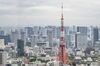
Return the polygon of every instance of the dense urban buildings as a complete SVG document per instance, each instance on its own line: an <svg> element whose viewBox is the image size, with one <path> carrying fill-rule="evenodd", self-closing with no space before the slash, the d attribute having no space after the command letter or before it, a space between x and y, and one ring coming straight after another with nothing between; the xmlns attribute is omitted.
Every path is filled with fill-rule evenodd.
<svg viewBox="0 0 100 66"><path fill-rule="evenodd" d="M57 59L58 50L59 46L60 38L60 30L59 26L44 26L46 27L39 26L34 26L32 27L10 27L8 30L8 27L1 27L0 32L1 33L0 36L1 36L0 41L0 50L1 48L0 54L0 58L1 64L12 64L12 66L16 64L22 65L20 63L27 64L27 63L29 64L33 62L36 62L35 64L37 65L38 63L35 61L45 61L40 65L44 65L44 62L49 61L47 64L48 66L48 63L54 63L54 61L51 61ZM95 64L99 62L98 59L98 58L100 54L100 40L99 34L100 36L100 29L98 25L98 27L90 26L65 26L64 28L65 36L64 34L65 44L66 49L67 47L68 56L69 54L69 59L74 59L70 61L74 62L72 61L75 60L77 61L75 62L75 63L80 64L78 63L85 63L85 59L88 62L92 62L89 64ZM88 60L85 58L84 57L90 58L92 59ZM6 59L7 62L2 62ZM2 55L5 54L6 52L6 55ZM79 61L77 60L81 60L82 61ZM7 31L5 30L6 28L7 30ZM83 61L84 58L84 62ZM18 63L16 63L17 61Z"/></svg>

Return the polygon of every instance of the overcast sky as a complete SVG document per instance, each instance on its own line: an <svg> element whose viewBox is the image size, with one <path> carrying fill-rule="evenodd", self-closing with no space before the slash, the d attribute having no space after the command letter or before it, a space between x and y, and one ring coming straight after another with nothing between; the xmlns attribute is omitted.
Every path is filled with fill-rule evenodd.
<svg viewBox="0 0 100 66"><path fill-rule="evenodd" d="M75 25L99 25L100 23L100 0L0 0L0 26L33 26L37 25L38 26L51 25L56 26L60 25L61 11L61 5L63 1L64 9L64 20L65 26L72 25L70 26Z"/></svg>

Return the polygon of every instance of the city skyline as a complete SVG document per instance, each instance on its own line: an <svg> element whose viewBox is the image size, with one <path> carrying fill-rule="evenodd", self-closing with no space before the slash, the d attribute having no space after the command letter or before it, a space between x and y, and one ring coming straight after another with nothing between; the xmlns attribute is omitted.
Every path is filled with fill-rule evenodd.
<svg viewBox="0 0 100 66"><path fill-rule="evenodd" d="M100 14L99 16L100 12L99 14L100 9L98 8L100 5L100 1L98 0L80 0L82 1L78 0L54 0L56 1L52 0L33 0L35 1L31 0L0 0L0 26L36 26L34 25L39 26L45 26L49 25L58 26L60 25L61 9L61 4L63 1L64 7L64 20L65 26L74 25L86 25L84 26L90 25L94 25L95 27L95 25L99 26L100 22L99 24L100 18L99 20Z"/></svg>
<svg viewBox="0 0 100 66"><path fill-rule="evenodd" d="M99 23L100 19L99 20L100 14L100 9L98 8L100 5L100 1L98 0L87 0L89 1L83 0L0 0L0 66L16 66L14 65L21 66L99 66L100 58L100 27Z"/></svg>
<svg viewBox="0 0 100 66"><path fill-rule="evenodd" d="M68 58L69 62L65 61L63 64L68 65L71 66L70 64L74 64L73 63L77 66L87 66L85 65L92 66L98 66L100 54L100 28L98 27L85 27L80 26L66 27L60 31L60 28L55 26L49 26L43 27L39 26L36 26L32 27L23 27L19 28L19 27L14 28L2 27L0 29L0 61L1 61L0 65L3 66L9 66L9 65L13 66L17 65L24 66L22 65L35 66L40 66L45 64L45 66L51 66L49 65L57 66L61 66L62 64L61 62L60 64L60 60L56 60L58 59L57 58L59 54L59 58L62 57L63 52L65 53L66 51L68 54L68 56L65 56L66 54L63 55L65 59ZM58 50L59 48L62 49L62 47L65 48L65 52L63 50ZM62 26L63 24L63 17L62 19ZM58 54L58 51L59 52L61 53ZM62 43L63 41L64 43L64 44ZM60 47L59 45L60 43ZM87 61L84 61L85 60Z"/></svg>

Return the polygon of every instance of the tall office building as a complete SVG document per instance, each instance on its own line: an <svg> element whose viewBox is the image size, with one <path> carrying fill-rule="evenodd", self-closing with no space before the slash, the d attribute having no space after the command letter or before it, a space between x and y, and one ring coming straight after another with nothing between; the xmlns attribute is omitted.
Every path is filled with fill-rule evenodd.
<svg viewBox="0 0 100 66"><path fill-rule="evenodd" d="M52 28L49 28L47 31L48 39L49 43L49 47L53 47L53 33Z"/></svg>
<svg viewBox="0 0 100 66"><path fill-rule="evenodd" d="M33 35L32 38L31 42L31 46L34 47L36 44L37 46L38 36L39 35Z"/></svg>
<svg viewBox="0 0 100 66"><path fill-rule="evenodd" d="M19 34L17 30L13 30L15 31L11 31L11 42L15 43L16 45L17 43L17 39L19 38Z"/></svg>
<svg viewBox="0 0 100 66"><path fill-rule="evenodd" d="M10 41L11 43L11 39L10 35L5 35L3 36L4 35L0 36L0 39L4 39L4 44L7 45Z"/></svg>
<svg viewBox="0 0 100 66"><path fill-rule="evenodd" d="M6 33L2 30L0 30L0 36L4 36L4 33Z"/></svg>
<svg viewBox="0 0 100 66"><path fill-rule="evenodd" d="M81 49L86 49L87 47L87 43L88 43L87 39L87 35L85 34L77 33L75 37L76 37L75 40L76 44L75 45L76 48Z"/></svg>
<svg viewBox="0 0 100 66"><path fill-rule="evenodd" d="M77 28L77 32L79 32L83 34L87 34L87 27L82 26L84 27L78 26Z"/></svg>
<svg viewBox="0 0 100 66"><path fill-rule="evenodd" d="M25 33L21 28L20 31L20 39L25 40Z"/></svg>
<svg viewBox="0 0 100 66"><path fill-rule="evenodd" d="M17 52L18 56L24 56L24 41L20 39L18 39L17 42Z"/></svg>
<svg viewBox="0 0 100 66"><path fill-rule="evenodd" d="M98 27L94 27L93 30L93 46L95 46L95 44L99 39L99 32Z"/></svg>
<svg viewBox="0 0 100 66"><path fill-rule="evenodd" d="M75 34L75 48L77 48L77 34Z"/></svg>
<svg viewBox="0 0 100 66"><path fill-rule="evenodd" d="M0 66L5 66L6 65L7 55L5 51L4 50L4 39L0 39Z"/></svg>
<svg viewBox="0 0 100 66"><path fill-rule="evenodd" d="M88 28L84 26L78 26L77 29L77 34L75 34L75 47L79 49L86 49L88 40L87 39L88 35L87 37L88 33Z"/></svg>
<svg viewBox="0 0 100 66"><path fill-rule="evenodd" d="M25 32L28 38L29 37L30 39L31 35L33 35L34 31L33 33L33 28L31 27L25 27Z"/></svg>

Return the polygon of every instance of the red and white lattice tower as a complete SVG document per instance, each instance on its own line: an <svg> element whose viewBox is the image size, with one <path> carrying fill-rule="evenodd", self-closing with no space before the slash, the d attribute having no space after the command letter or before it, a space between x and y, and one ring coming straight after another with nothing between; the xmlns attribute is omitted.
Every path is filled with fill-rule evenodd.
<svg viewBox="0 0 100 66"><path fill-rule="evenodd" d="M62 6L61 9L62 7L61 20L61 32L60 30L61 34L60 39L60 44L58 54L58 60L63 64L68 64L68 53L66 51L65 45L64 32L64 23L63 10L63 4Z"/></svg>

